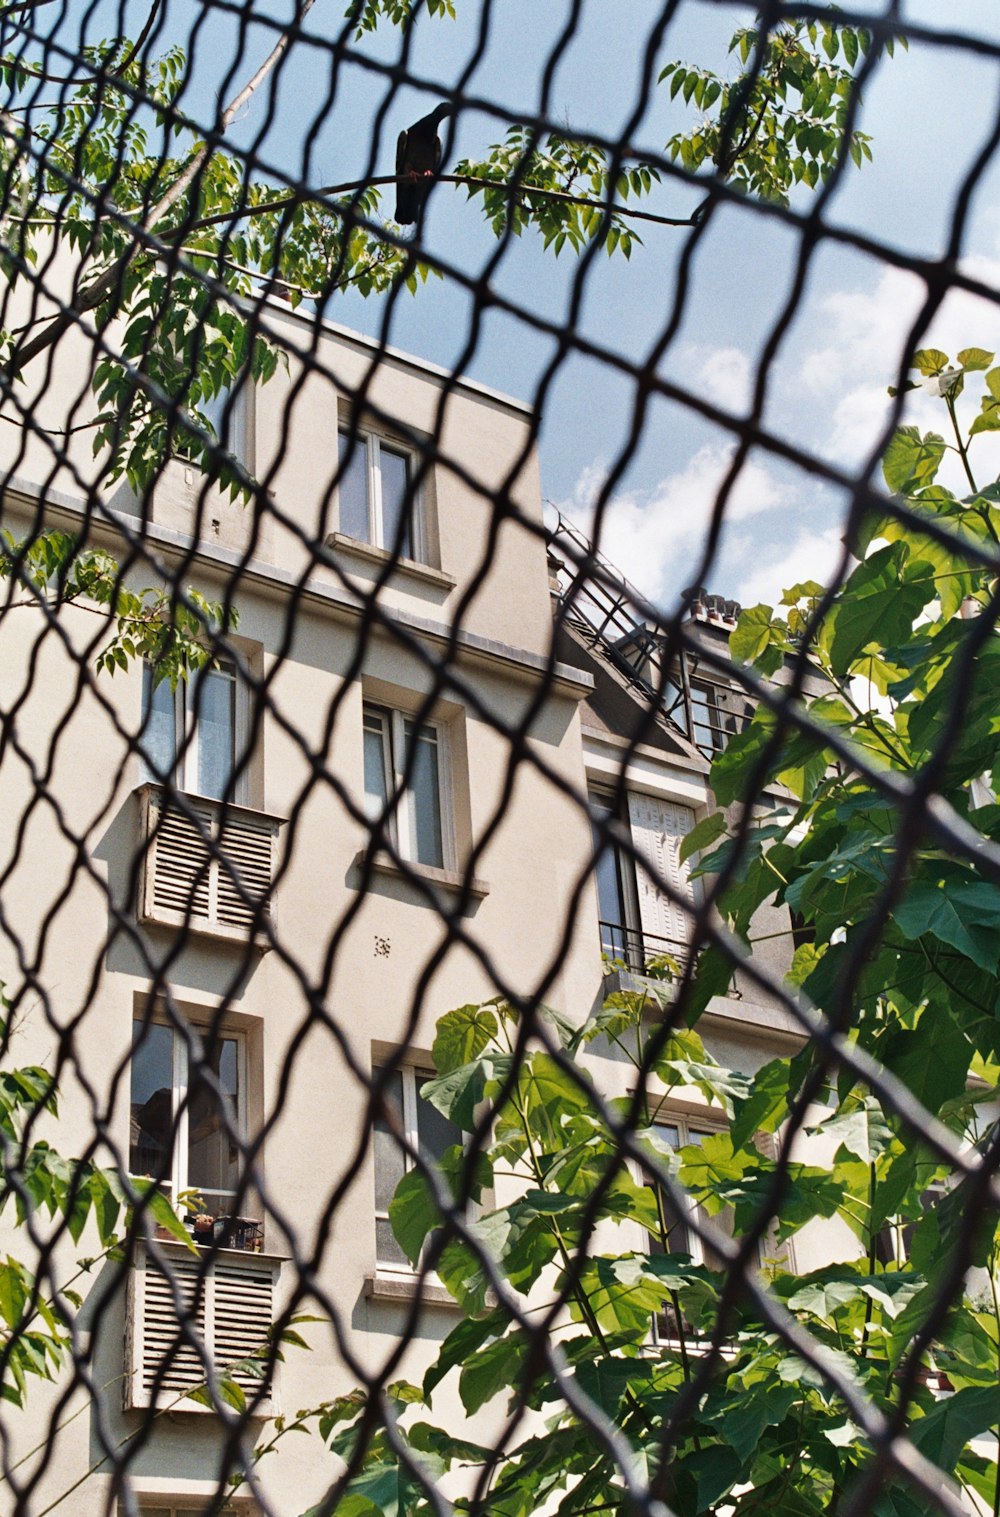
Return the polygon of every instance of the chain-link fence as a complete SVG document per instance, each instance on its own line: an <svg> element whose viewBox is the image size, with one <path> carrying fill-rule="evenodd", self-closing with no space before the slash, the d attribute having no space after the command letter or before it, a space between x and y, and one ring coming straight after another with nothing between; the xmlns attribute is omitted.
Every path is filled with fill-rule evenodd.
<svg viewBox="0 0 1000 1517"><path fill-rule="evenodd" d="M915 1514L999 1511L1000 1327L996 1225L1000 820L994 788L998 509L990 435L1000 424L1000 372L985 346L995 295L986 261L963 256L1000 135L997 116L956 169L941 248L852 229L836 197L872 155L861 98L917 58L962 60L995 92L998 44L947 19L796 3L628 8L630 75L604 131L561 120L560 72L583 65L601 102L612 90L589 26L609 10L571 0L540 20L485 0L354 0L350 7L34 1L0 12L2 219L2 888L4 1243L0 1288L4 1509L17 1513L374 1512ZM906 274L912 314L873 380L895 396L857 468L798 435L772 398L817 270L839 251L860 260L868 286ZM668 412L725 438L719 488L682 533L693 588L651 599L614 566L621 497ZM718 577L725 534L761 461L839 510L833 568L809 573L778 606L742 612ZM721 227L746 248L773 234L787 269L741 268L760 340L744 406L676 366ZM543 507L536 455L543 409L577 417L582 450L608 383L627 396L624 438L581 517ZM638 358L592 310L645 266L665 289ZM413 290L450 334L445 369L392 345ZM572 263L558 300L509 276L510 259L528 241ZM526 403L477 382L498 348L542 353ZM920 344L956 295L982 323L956 355ZM524 26L517 119L488 60ZM365 297L378 315L370 338L335 323ZM500 142L461 160L468 121ZM745 29L712 60L719 20ZM703 26L704 56L678 59Z"/></svg>

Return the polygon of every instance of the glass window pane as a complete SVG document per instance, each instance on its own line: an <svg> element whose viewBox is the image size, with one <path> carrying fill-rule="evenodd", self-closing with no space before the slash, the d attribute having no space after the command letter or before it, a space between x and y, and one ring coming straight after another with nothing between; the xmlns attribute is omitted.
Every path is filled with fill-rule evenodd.
<svg viewBox="0 0 1000 1517"><path fill-rule="evenodd" d="M412 557L412 546L407 495L409 472L409 460L407 455L393 450L382 444L379 451L380 464L383 547L398 551L403 557Z"/></svg>
<svg viewBox="0 0 1000 1517"><path fill-rule="evenodd" d="M416 737L408 794L410 845L409 856L418 862L435 867L444 867L442 837L439 772L437 739L433 729L424 725L416 733L412 722L404 724L407 745L413 745Z"/></svg>
<svg viewBox="0 0 1000 1517"><path fill-rule="evenodd" d="M172 775L176 762L177 751L176 710L177 697L171 687L169 679L162 679L154 685L152 668L146 663L143 670L143 729L141 739L141 750L152 779L167 779Z"/></svg>
<svg viewBox="0 0 1000 1517"><path fill-rule="evenodd" d="M405 1160L403 1151L384 1115L380 1114L375 1119L373 1140L375 1180L375 1211L385 1213L405 1170ZM403 1126L403 1079L401 1071L394 1071L390 1077L386 1089L386 1102L397 1112L399 1128Z"/></svg>
<svg viewBox="0 0 1000 1517"><path fill-rule="evenodd" d="M389 791L387 767L387 717L381 713L364 712L364 764L365 812L370 820L378 820L387 802Z"/></svg>
<svg viewBox="0 0 1000 1517"><path fill-rule="evenodd" d="M133 1024L133 1049L131 1063L130 1149L129 1168L132 1175L170 1178L171 1169L173 1102L173 1035L171 1029L161 1024L145 1024L136 1020Z"/></svg>
<svg viewBox="0 0 1000 1517"><path fill-rule="evenodd" d="M423 1088L432 1076L425 1079L418 1079L417 1114L419 1149L422 1157L430 1162L439 1161L446 1149L462 1142L462 1133L458 1126L445 1116L422 1095Z"/></svg>
<svg viewBox="0 0 1000 1517"><path fill-rule="evenodd" d="M206 1046L197 1067L193 1069L189 1081L188 1124L188 1186L201 1192L212 1211L219 1197L234 1192L238 1183L240 1163L240 1146L232 1134L238 1131L240 1097L239 1084L239 1046L235 1038L221 1038ZM202 1068L210 1070L221 1093L221 1097L202 1076Z"/></svg>
<svg viewBox="0 0 1000 1517"><path fill-rule="evenodd" d="M411 1269L410 1263L405 1253L396 1240L389 1222L387 1218L376 1218L376 1257L379 1263Z"/></svg>
<svg viewBox="0 0 1000 1517"><path fill-rule="evenodd" d="M338 487L339 501L339 530L346 535L361 541L371 542L368 493L369 485L368 444L364 439L355 435L352 448L350 434L339 433L339 450L340 474Z"/></svg>
<svg viewBox="0 0 1000 1517"><path fill-rule="evenodd" d="M232 799L230 788L235 756L235 672L230 666L217 669L205 669L197 676L192 689L197 735L198 765L198 794L220 800L226 793Z"/></svg>

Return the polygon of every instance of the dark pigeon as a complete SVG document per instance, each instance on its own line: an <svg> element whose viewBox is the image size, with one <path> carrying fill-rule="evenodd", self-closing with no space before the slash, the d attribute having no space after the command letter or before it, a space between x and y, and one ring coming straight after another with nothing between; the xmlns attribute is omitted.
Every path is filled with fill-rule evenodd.
<svg viewBox="0 0 1000 1517"><path fill-rule="evenodd" d="M453 106L442 104L401 133L398 138L396 164L397 187L395 219L400 224L416 224L442 159L442 144L438 132L439 123L446 117L454 114Z"/></svg>

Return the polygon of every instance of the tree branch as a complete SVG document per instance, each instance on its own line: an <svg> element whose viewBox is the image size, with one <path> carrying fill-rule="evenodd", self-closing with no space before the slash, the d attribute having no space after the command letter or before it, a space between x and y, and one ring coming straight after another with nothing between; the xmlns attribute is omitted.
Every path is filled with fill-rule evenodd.
<svg viewBox="0 0 1000 1517"><path fill-rule="evenodd" d="M78 293L76 299L49 327L12 354L0 371L8 376L13 368L20 369L58 340L75 322L77 317L97 307L111 292L140 250L138 244L113 262L85 293ZM297 31L316 0L299 0L294 17L266 59L220 114L216 134L223 137L239 112L272 71L287 50L293 33ZM213 151L213 145L207 142L190 157L187 165L136 228L136 233L150 232L190 186ZM187 236L190 227L176 229L176 235Z"/></svg>
<svg viewBox="0 0 1000 1517"><path fill-rule="evenodd" d="M209 226L254 217L297 204L306 204L326 198L366 189L396 184L399 178L394 174L323 187L311 193L293 192L255 206L247 206L235 211L219 212L195 222L183 230L184 237ZM681 227L697 225L700 207L685 218L674 218L619 205L610 206L605 201L554 189L520 184L514 190L515 196L530 195L588 207L630 218L668 226ZM500 191L515 188L507 182L478 177L452 174L434 175L435 182L479 186ZM167 231L163 238L170 239L173 234Z"/></svg>

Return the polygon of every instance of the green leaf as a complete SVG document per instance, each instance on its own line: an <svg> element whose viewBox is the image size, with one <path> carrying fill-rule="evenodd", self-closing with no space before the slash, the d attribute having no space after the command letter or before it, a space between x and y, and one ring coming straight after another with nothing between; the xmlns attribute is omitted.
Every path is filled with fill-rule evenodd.
<svg viewBox="0 0 1000 1517"><path fill-rule="evenodd" d="M824 1121L817 1127L808 1129L812 1133L820 1132L824 1139L831 1141L836 1145L841 1145L868 1165L872 1164L886 1149L893 1140L893 1134L875 1097L867 1095L860 1102L852 1101L850 1108Z"/></svg>
<svg viewBox="0 0 1000 1517"><path fill-rule="evenodd" d="M687 862L693 855L711 846L727 829L727 821L723 812L713 812L696 824L684 837L681 843L679 857L681 863Z"/></svg>
<svg viewBox="0 0 1000 1517"><path fill-rule="evenodd" d="M1000 1423L1000 1386L968 1387L950 1394L929 1409L923 1417L910 1421L909 1438L916 1448L940 1468L950 1473L954 1468L960 1454L972 1438L991 1431Z"/></svg>
<svg viewBox="0 0 1000 1517"><path fill-rule="evenodd" d="M481 1348L467 1360L461 1371L459 1382L459 1393L466 1412L471 1415L504 1390L514 1396L520 1370L531 1345L518 1330Z"/></svg>
<svg viewBox="0 0 1000 1517"><path fill-rule="evenodd" d="M854 662L869 644L881 649L907 639L919 614L935 594L932 576L914 578L906 573L909 549L900 542L878 550L854 570L824 625L822 636L828 650L833 673L841 677L847 674Z"/></svg>
<svg viewBox="0 0 1000 1517"><path fill-rule="evenodd" d="M437 1357L424 1374L423 1389L425 1397L429 1397L431 1393L451 1369L462 1365L485 1345L502 1334L508 1325L509 1319L507 1312L501 1308L481 1316L464 1319L448 1335L440 1347Z"/></svg>
<svg viewBox="0 0 1000 1517"><path fill-rule="evenodd" d="M736 662L751 664L767 649L773 634L773 608L764 605L742 610L735 630L730 635L729 643L731 655Z"/></svg>
<svg viewBox="0 0 1000 1517"><path fill-rule="evenodd" d="M413 1169L404 1174L397 1187L388 1209L388 1215L394 1236L412 1265L416 1268L427 1236L441 1221L440 1211L423 1175L419 1170Z"/></svg>
<svg viewBox="0 0 1000 1517"><path fill-rule="evenodd" d="M907 425L898 429L889 443L882 461L883 474L888 488L894 493L909 493L933 481L945 452L945 440L934 432L922 436L915 426Z"/></svg>
<svg viewBox="0 0 1000 1517"><path fill-rule="evenodd" d="M439 1019L432 1049L432 1058L439 1074L444 1075L472 1062L497 1035L498 1027L496 1015L489 1005L467 1005L447 1013Z"/></svg>
<svg viewBox="0 0 1000 1517"><path fill-rule="evenodd" d="M936 880L920 880L911 885L903 900L897 904L894 914L896 924L908 939L915 940L929 934L949 945L990 973L996 973L1000 959L1000 890L987 881L956 878L954 870Z"/></svg>
<svg viewBox="0 0 1000 1517"><path fill-rule="evenodd" d="M957 355L957 362L967 371L973 372L987 369L994 360L995 354L984 349L975 347L971 347L959 351Z"/></svg>
<svg viewBox="0 0 1000 1517"><path fill-rule="evenodd" d="M948 355L940 350L932 348L915 351L911 366L926 376L932 376L947 368L950 361Z"/></svg>

